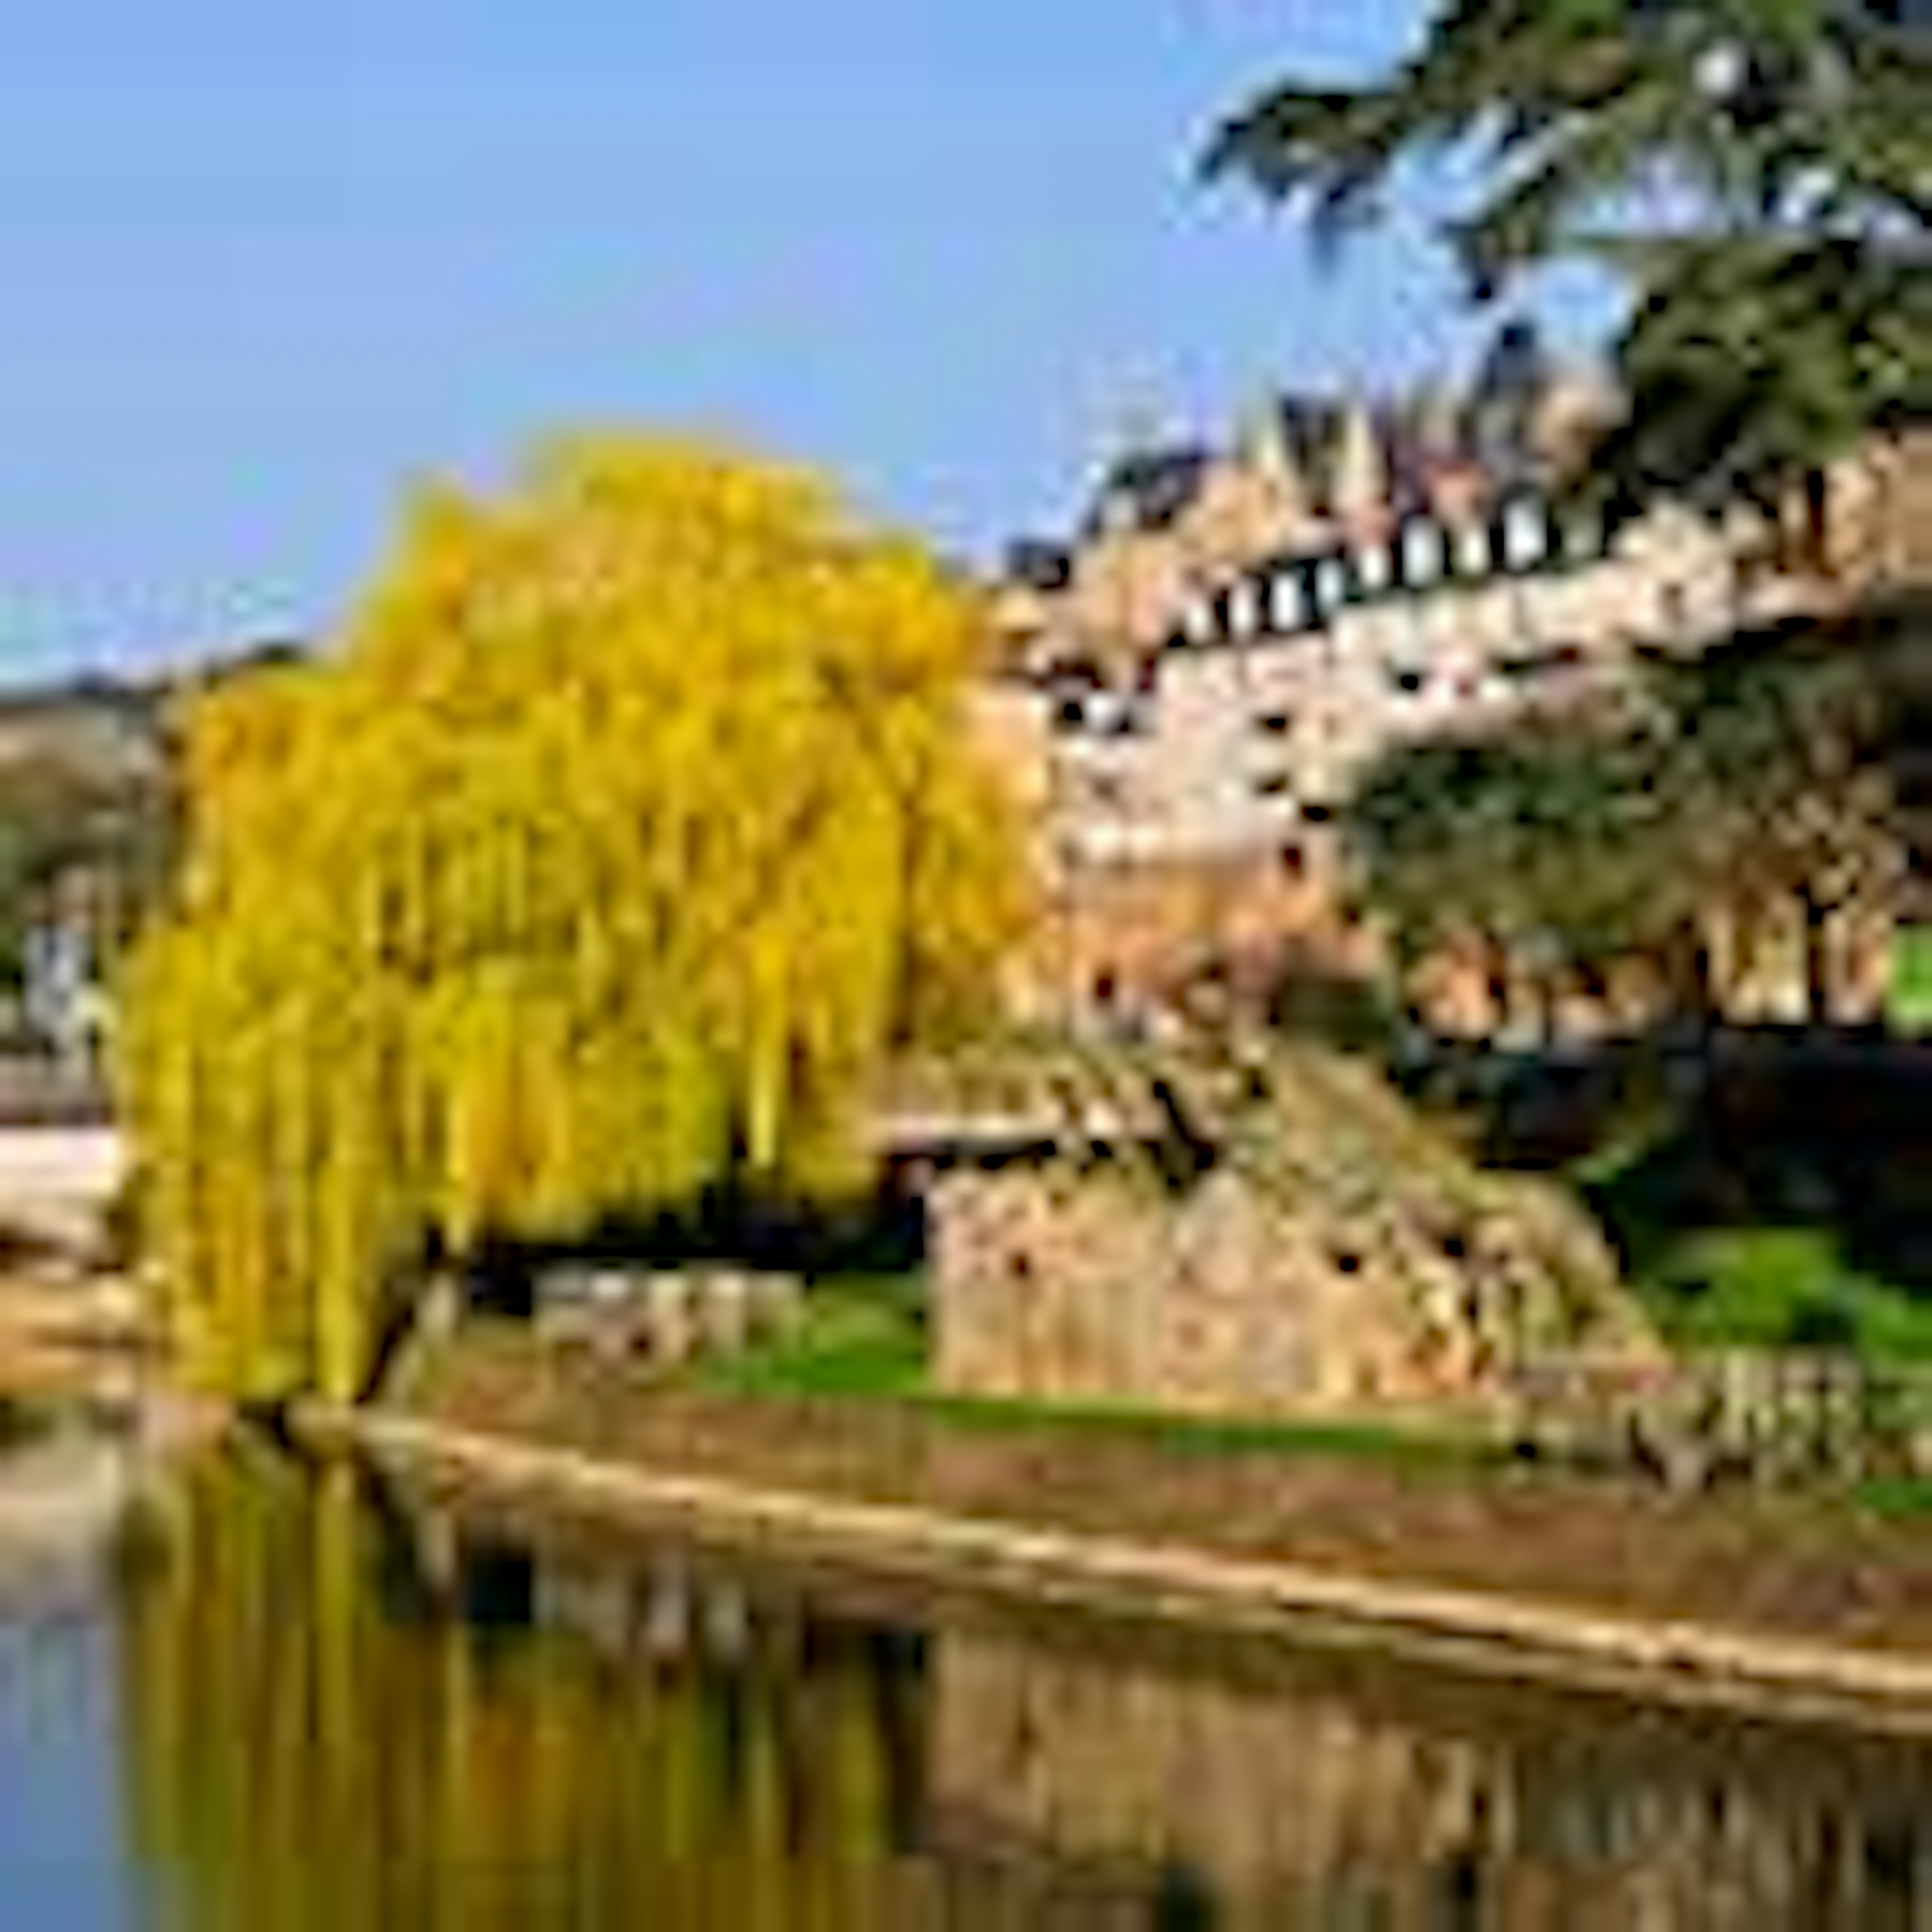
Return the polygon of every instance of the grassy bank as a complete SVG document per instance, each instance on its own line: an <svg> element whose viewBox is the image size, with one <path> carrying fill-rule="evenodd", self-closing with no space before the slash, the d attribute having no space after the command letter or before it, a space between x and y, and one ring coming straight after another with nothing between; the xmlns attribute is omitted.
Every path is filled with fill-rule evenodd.
<svg viewBox="0 0 1932 1932"><path fill-rule="evenodd" d="M958 1396L934 1390L928 1377L921 1281L916 1275L845 1279L816 1288L797 1332L787 1340L703 1366L688 1378L690 1387L720 1397L901 1404L964 1430L998 1430L1021 1426L1066 1438L1115 1436L1154 1443L1185 1456L1247 1450L1360 1458L1422 1469L1475 1468L1484 1459L1480 1446L1469 1438L1366 1421L1285 1422L1192 1417L1119 1405L1087 1407ZM501 1337L500 1346L518 1346L514 1335Z"/></svg>
<svg viewBox="0 0 1932 1932"><path fill-rule="evenodd" d="M1874 1364L1932 1361L1932 1059L1903 1039L1768 1030L1734 1030L1706 1042L1643 1041L1606 1047L1596 1059L1496 1057L1431 1099L1488 1157L1542 1169L1582 1196L1619 1250L1629 1284L1665 1337L1683 1347L1819 1348L1855 1352Z"/></svg>
<svg viewBox="0 0 1932 1932"><path fill-rule="evenodd" d="M539 1351L520 1330L482 1328L417 1364L394 1400L412 1413L466 1431L574 1450L605 1462L830 1499L915 1507L954 1516L1245 1559L1268 1559L1362 1577L1482 1592L1664 1621L1696 1620L1862 1646L1932 1654L1932 1498L1924 1485L1896 1484L1853 1498L1738 1493L1675 1498L1608 1480L1497 1465L1468 1443L1442 1443L1390 1430L1234 1426L1124 1414L1067 1414L932 1397L908 1374L910 1314L874 1288L848 1294L788 1347L679 1381L579 1353Z"/></svg>

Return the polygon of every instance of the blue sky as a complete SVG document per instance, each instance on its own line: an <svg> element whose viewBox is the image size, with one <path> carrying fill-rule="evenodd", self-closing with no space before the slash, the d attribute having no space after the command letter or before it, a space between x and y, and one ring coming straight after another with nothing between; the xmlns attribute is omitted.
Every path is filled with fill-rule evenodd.
<svg viewBox="0 0 1932 1932"><path fill-rule="evenodd" d="M1288 232L1237 191L1201 192L1188 162L1212 115L1286 61L1343 72L1388 56L1416 26L1419 0L331 0L307 9L242 0L68 0L14 12L0 74L0 679L65 665L144 664L334 623L377 558L400 492L425 473L488 478L548 430L600 424L710 429L835 470L866 504L970 555L1071 513L1083 477L1127 411L1208 427L1268 381L1381 378L1458 352L1449 283L1410 226L1366 249L1337 280L1317 277Z"/></svg>

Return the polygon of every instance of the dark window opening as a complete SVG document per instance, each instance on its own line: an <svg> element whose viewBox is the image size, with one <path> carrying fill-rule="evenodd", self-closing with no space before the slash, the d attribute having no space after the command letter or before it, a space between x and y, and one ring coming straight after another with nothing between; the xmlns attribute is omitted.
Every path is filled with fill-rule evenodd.
<svg viewBox="0 0 1932 1932"><path fill-rule="evenodd" d="M1329 822L1333 815L1331 808L1326 805L1316 802L1304 804L1302 809L1304 819L1310 824L1324 824Z"/></svg>
<svg viewBox="0 0 1932 1932"><path fill-rule="evenodd" d="M1286 774L1270 774L1256 781L1256 790L1261 796L1276 796L1286 795L1290 789L1291 780Z"/></svg>
<svg viewBox="0 0 1932 1932"><path fill-rule="evenodd" d="M1305 856L1300 847L1294 844L1281 848L1280 861L1283 871L1293 876L1300 876L1305 870Z"/></svg>
<svg viewBox="0 0 1932 1932"><path fill-rule="evenodd" d="M1424 687L1424 679L1421 673L1413 671L1407 671L1399 674L1396 680L1400 688L1405 692L1412 694L1419 693Z"/></svg>
<svg viewBox="0 0 1932 1932"><path fill-rule="evenodd" d="M1283 712L1268 715L1258 721L1258 728L1264 732L1275 736L1286 735L1292 728L1291 715Z"/></svg>

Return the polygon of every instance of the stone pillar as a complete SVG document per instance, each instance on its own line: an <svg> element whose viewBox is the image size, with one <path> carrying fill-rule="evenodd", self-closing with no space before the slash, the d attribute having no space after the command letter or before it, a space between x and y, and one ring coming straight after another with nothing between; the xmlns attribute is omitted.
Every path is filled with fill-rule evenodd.
<svg viewBox="0 0 1932 1932"><path fill-rule="evenodd" d="M647 1279L645 1316L642 1330L652 1359L670 1366L681 1365L692 1358L699 1340L692 1282L686 1275L674 1271L656 1273Z"/></svg>

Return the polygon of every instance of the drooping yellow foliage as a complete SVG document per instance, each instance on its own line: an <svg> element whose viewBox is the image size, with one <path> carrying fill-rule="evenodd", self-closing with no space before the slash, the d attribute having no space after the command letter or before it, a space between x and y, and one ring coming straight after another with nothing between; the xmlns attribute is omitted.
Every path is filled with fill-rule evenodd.
<svg viewBox="0 0 1932 1932"><path fill-rule="evenodd" d="M851 1103L890 1051L969 1017L1018 913L1019 844L998 777L976 753L962 705L983 638L976 603L912 543L859 530L811 478L684 446L595 442L554 451L508 500L428 500L335 657L250 675L192 706L184 736L188 850L173 905L138 946L125 979L123 1075L148 1229L184 1338L230 1388L351 1389L366 1364L380 1283L431 1238L459 1252L488 1236L565 1237L605 1213L682 1206L729 1173L758 1188L810 1194L850 1177Z"/></svg>

